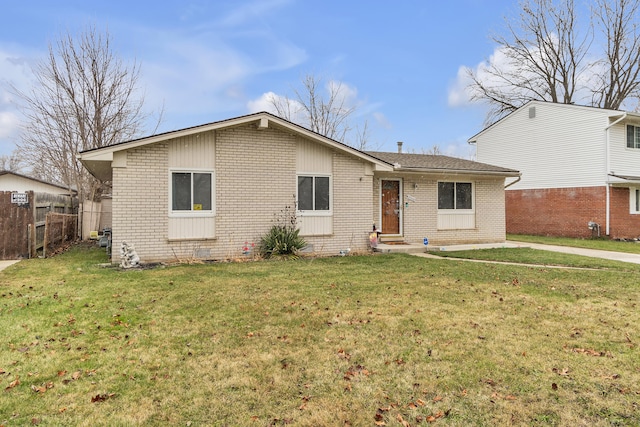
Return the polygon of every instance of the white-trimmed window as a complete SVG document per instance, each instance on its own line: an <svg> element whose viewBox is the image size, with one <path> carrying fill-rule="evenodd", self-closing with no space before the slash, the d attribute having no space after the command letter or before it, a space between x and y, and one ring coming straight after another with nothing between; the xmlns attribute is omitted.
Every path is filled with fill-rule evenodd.
<svg viewBox="0 0 640 427"><path fill-rule="evenodd" d="M302 213L319 214L330 214L332 209L331 186L331 175L297 175L297 199L298 205L297 209Z"/></svg>
<svg viewBox="0 0 640 427"><path fill-rule="evenodd" d="M626 128L627 144L627 148L631 148L640 149L640 127L632 125L627 125Z"/></svg>
<svg viewBox="0 0 640 427"><path fill-rule="evenodd" d="M438 182L438 210L443 210L470 211L474 209L473 190L473 183L469 182L446 182Z"/></svg>
<svg viewBox="0 0 640 427"><path fill-rule="evenodd" d="M640 214L640 188L636 188L633 187L629 188L630 194L630 213L633 214Z"/></svg>
<svg viewBox="0 0 640 427"><path fill-rule="evenodd" d="M171 214L178 216L184 215L193 216L212 215L215 211L214 188L214 172L210 170L172 170L170 173L170 196L169 201Z"/></svg>

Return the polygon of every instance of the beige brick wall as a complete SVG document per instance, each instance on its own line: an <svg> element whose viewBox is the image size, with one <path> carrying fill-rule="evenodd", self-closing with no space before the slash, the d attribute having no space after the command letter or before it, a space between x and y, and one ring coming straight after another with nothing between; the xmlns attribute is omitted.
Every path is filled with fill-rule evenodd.
<svg viewBox="0 0 640 427"><path fill-rule="evenodd" d="M198 259L224 259L241 257L245 242L258 244L260 238L274 223L275 214L280 212L287 206L293 206L297 185L296 171L297 137L273 128L257 130L253 124L216 131L215 141L216 153L215 183L216 195L216 239L168 241L169 180L168 163L168 143L160 143L127 151L127 168L114 168L113 227L113 262L120 263L119 250L122 240L134 244L142 262ZM334 226L332 235L306 238L317 253L336 254L342 249L351 248L354 252L368 250L366 237L372 218L371 194L373 177L364 175L365 165L361 160L336 152L333 156L333 202Z"/></svg>
<svg viewBox="0 0 640 427"><path fill-rule="evenodd" d="M405 241L422 244L424 236L428 238L430 245L437 245L467 243L500 242L505 240L505 219L504 179L490 180L472 180L475 184L475 199L476 227L472 229L438 230L437 223L437 179L427 176L413 175L403 175L402 179L403 185L403 236ZM380 180L377 176L374 182L374 216L376 224L380 225ZM408 200L407 195L412 196L416 201ZM387 178L398 178L398 174ZM447 180L445 176L438 179ZM450 180L461 180L457 177Z"/></svg>
<svg viewBox="0 0 640 427"><path fill-rule="evenodd" d="M120 263L120 248L123 240L130 244L134 244L138 253L146 259L166 258L166 241L168 222L168 146L165 142L129 150L127 154L127 168L113 168L113 180L112 219L113 233L112 237L113 251L112 261Z"/></svg>
<svg viewBox="0 0 640 427"><path fill-rule="evenodd" d="M333 157L333 236L305 237L306 241L314 246L314 252L325 255L337 255L341 250L350 249L352 253L361 253L369 250L368 235L371 229L373 212L372 205L368 203L372 196L372 185L373 177L365 175L365 165L361 160L336 152Z"/></svg>

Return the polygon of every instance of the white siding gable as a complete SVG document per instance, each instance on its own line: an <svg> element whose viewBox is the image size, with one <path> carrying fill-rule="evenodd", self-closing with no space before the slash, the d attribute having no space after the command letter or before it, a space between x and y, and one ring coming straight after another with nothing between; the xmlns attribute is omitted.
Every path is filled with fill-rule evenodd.
<svg viewBox="0 0 640 427"><path fill-rule="evenodd" d="M299 139L297 143L297 163L296 167L298 175L327 175L332 177L333 167L333 151L315 142ZM299 216L300 235L304 236L320 236L333 234L333 215L306 213ZM334 200L334 195L330 193L330 198Z"/></svg>
<svg viewBox="0 0 640 427"><path fill-rule="evenodd" d="M169 169L181 170L185 169L196 170L215 170L215 133L212 131L204 133L192 135L174 139L168 144L169 150ZM215 237L215 216L201 216L199 217L170 217L168 223L168 240L179 240L210 239ZM166 179L170 180L170 174Z"/></svg>
<svg viewBox="0 0 640 427"><path fill-rule="evenodd" d="M604 185L607 179L606 166L606 134L605 129L609 124L608 118L613 111L568 105L533 102L518 110L478 135L476 140L478 161L518 170L522 173L522 180L509 189L564 188Z"/></svg>

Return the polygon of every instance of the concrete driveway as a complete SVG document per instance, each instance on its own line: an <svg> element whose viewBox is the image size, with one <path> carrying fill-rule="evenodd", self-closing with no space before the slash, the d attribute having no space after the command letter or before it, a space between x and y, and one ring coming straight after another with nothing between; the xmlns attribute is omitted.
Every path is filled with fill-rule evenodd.
<svg viewBox="0 0 640 427"><path fill-rule="evenodd" d="M19 260L0 260L0 271L1 271L10 266L14 264L19 262Z"/></svg>
<svg viewBox="0 0 640 427"><path fill-rule="evenodd" d="M637 254L618 252L590 249L563 246L547 245L543 244L508 241L509 244L516 247L528 247L534 249L551 251L597 258L640 264L640 254Z"/></svg>
<svg viewBox="0 0 640 427"><path fill-rule="evenodd" d="M479 244L457 245L430 248L428 252L449 251L481 249L498 248L528 248L565 253L624 262L640 264L640 254L618 252L572 247L541 244L524 242L511 241L507 241L503 243Z"/></svg>

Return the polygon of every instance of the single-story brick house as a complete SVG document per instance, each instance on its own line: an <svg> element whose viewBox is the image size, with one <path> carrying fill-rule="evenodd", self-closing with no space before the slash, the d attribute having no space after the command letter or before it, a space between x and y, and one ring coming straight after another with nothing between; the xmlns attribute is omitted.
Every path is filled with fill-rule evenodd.
<svg viewBox="0 0 640 427"><path fill-rule="evenodd" d="M237 257L269 230L277 213L297 202L298 221L301 233L315 254L333 255L348 248L353 252L369 251L369 235L374 225L382 231L382 238L422 244L424 238L437 245L460 243L500 242L505 240L504 186L506 179L518 177L517 171L470 161L442 156L360 151L268 113L263 112L155 135L81 153L81 161L92 174L102 180L112 182L112 230L114 254L123 242L134 244L142 262L188 258L220 259Z"/></svg>

